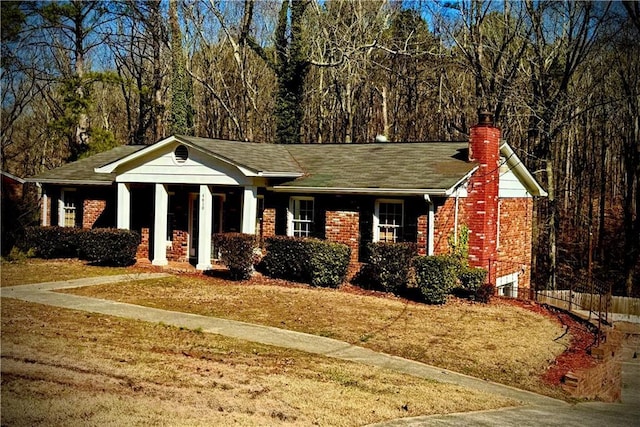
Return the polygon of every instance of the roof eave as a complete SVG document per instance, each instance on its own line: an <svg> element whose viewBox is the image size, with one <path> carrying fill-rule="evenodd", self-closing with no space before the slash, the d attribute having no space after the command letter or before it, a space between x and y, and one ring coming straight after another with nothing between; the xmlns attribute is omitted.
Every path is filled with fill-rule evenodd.
<svg viewBox="0 0 640 427"><path fill-rule="evenodd" d="M259 176L267 178L299 178L305 175L303 173L283 172L260 171L258 175Z"/></svg>
<svg viewBox="0 0 640 427"><path fill-rule="evenodd" d="M547 197L548 193L544 189L537 181L530 172L508 143L504 142L500 147L500 152L507 160L507 164L511 170L526 188L527 192L533 196L543 197Z"/></svg>
<svg viewBox="0 0 640 427"><path fill-rule="evenodd" d="M337 187L321 187L299 186L272 186L267 189L275 192L290 193L302 193L325 194L342 194L365 195L382 195L409 196L413 195L420 196L427 194L435 196L442 196L447 195L447 189L411 189L389 188L359 188Z"/></svg>
<svg viewBox="0 0 640 427"><path fill-rule="evenodd" d="M83 180L63 179L41 178L28 178L24 180L29 183L45 184L66 185L95 185L110 186L115 182L113 180L109 181L99 180Z"/></svg>
<svg viewBox="0 0 640 427"><path fill-rule="evenodd" d="M478 170L479 166L476 166L473 168L468 172L458 181L452 186L446 190L445 195L448 196L452 195L459 187L467 181L468 181L471 176Z"/></svg>

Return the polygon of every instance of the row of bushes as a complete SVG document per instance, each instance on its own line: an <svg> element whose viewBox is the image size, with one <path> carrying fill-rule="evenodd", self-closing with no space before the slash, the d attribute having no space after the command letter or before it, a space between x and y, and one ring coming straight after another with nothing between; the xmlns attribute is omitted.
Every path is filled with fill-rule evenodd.
<svg viewBox="0 0 640 427"><path fill-rule="evenodd" d="M267 238L266 243L267 253L260 266L266 274L273 277L309 283L314 286L337 287L343 282L347 273L351 254L351 250L347 245L312 238L304 239L279 236Z"/></svg>
<svg viewBox="0 0 640 427"><path fill-rule="evenodd" d="M255 265L268 276L306 283L316 286L331 287L338 287L344 280L348 271L351 249L345 245L316 239L304 239L279 236L271 237L266 240L267 255L258 263L256 257L257 246L254 235L235 233L214 234L214 244L218 251L222 262L229 269L231 278L235 280L243 280L249 278Z"/></svg>
<svg viewBox="0 0 640 427"><path fill-rule="evenodd" d="M418 257L416 243L373 243L368 246L369 262L362 267L357 279L360 284L401 295L407 293L408 288L412 285L419 290L424 301L431 304L441 304L445 302L448 295L453 294L486 303L494 291L491 286L485 284L487 272L483 269L469 267L464 258L454 255ZM257 267L268 276L306 283L316 286L337 287L343 282L347 274L350 258L350 248L345 245L317 239L304 239L280 236L276 236L266 239L267 253ZM256 248L255 237L251 235L232 233L214 235L214 241L222 261L229 269L232 278L238 280L248 279L257 261L255 256Z"/></svg>
<svg viewBox="0 0 640 427"><path fill-rule="evenodd" d="M50 227L27 227L19 245L22 250L34 252L36 257L47 258L78 258L102 265L117 266L125 266L135 263L137 247L140 243L140 234L134 231L117 229L83 229L54 226Z"/></svg>
<svg viewBox="0 0 640 427"><path fill-rule="evenodd" d="M402 295L407 293L409 286L413 285L419 290L424 301L431 304L441 304L446 301L447 295L452 294L483 302L487 302L493 292L492 286L486 284L487 271L480 268L472 268L468 266L465 258L453 255L427 256L417 257L417 245L413 243L371 243L368 247L369 256L368 263L364 265L359 274L357 280L359 284L372 286L377 289Z"/></svg>
<svg viewBox="0 0 640 427"><path fill-rule="evenodd" d="M359 275L360 283L372 284L378 289L398 294L405 293L412 282L428 304L443 304L450 293L485 302L491 297L493 289L485 284L487 271L483 269L469 267L463 258L456 256L441 256L417 257L417 246L413 243L371 243L369 247L369 262L365 264ZM351 250L347 245L316 239L305 239L277 236L266 239L267 255L260 261L259 268L268 276L307 283L314 286L337 287L345 280L349 265ZM62 227L28 227L21 245L22 249L35 251L35 255L44 258L56 258L75 257L103 265L124 266L134 263L140 236L137 232L117 229L82 229ZM232 279L241 280L249 278L258 260L255 236L237 233L214 234L214 243L224 264L228 267Z"/></svg>

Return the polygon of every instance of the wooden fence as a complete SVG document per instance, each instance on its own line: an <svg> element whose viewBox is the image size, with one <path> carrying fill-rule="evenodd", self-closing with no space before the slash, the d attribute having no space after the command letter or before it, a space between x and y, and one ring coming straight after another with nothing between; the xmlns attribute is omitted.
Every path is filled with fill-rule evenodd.
<svg viewBox="0 0 640 427"><path fill-rule="evenodd" d="M594 294L577 292L568 290L541 290L536 293L536 301L569 310L569 301L571 301L571 309L577 309L588 310L596 312L601 311L607 311L610 313L615 313L640 316L640 298L635 298ZM607 299L610 299L608 307L607 306Z"/></svg>

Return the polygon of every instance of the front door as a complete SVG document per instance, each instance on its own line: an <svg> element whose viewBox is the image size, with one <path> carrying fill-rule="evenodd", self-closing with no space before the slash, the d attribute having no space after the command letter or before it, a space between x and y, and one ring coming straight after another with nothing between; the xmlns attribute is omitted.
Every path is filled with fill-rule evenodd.
<svg viewBox="0 0 640 427"><path fill-rule="evenodd" d="M198 242L199 232L199 193L189 193L189 222L188 226L189 240L189 257L193 258L197 257Z"/></svg>

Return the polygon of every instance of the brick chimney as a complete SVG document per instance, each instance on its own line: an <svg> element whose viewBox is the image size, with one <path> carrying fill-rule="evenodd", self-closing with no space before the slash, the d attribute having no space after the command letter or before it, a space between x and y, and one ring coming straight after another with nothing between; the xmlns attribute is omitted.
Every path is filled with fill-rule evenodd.
<svg viewBox="0 0 640 427"><path fill-rule="evenodd" d="M477 124L471 128L469 146L469 160L478 163L479 167L469 181L466 205L469 231L469 262L471 266L481 267L489 270L489 280L495 284L495 263L489 262L497 257L498 198L499 168L499 151L501 130L493 125L493 116L490 112L478 111L479 120Z"/></svg>

